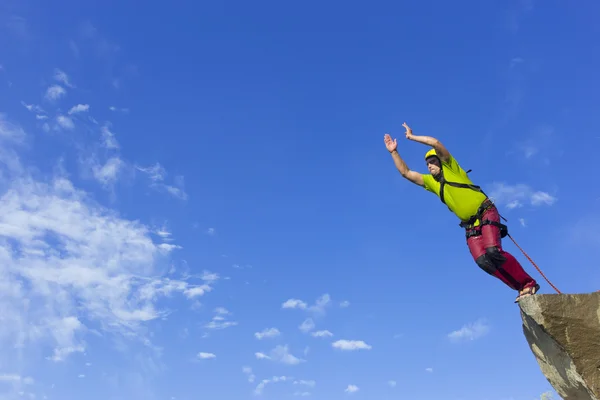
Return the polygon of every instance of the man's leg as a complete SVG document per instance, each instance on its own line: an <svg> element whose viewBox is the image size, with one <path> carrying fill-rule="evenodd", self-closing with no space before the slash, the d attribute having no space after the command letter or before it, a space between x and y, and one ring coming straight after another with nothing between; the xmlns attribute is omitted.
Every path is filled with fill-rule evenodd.
<svg viewBox="0 0 600 400"><path fill-rule="evenodd" d="M473 258L478 266L484 271L490 275L495 277L514 290L519 290L521 285L518 281L514 279L512 275L508 274L504 269L498 267L498 263L490 256L490 252L486 249L483 235L479 235L477 236L472 236L467 239L467 244ZM476 230L481 231L482 227L477 227Z"/></svg>
<svg viewBox="0 0 600 400"><path fill-rule="evenodd" d="M499 227L489 224L481 226L481 245L485 250L487 262L492 264L495 271L494 275L500 279L510 287L520 292L524 289L535 286L537 283L523 268L516 258L511 254L502 249L500 230ZM486 211L482 217L482 220L488 220L496 222L500 222L500 217L496 208L492 207Z"/></svg>

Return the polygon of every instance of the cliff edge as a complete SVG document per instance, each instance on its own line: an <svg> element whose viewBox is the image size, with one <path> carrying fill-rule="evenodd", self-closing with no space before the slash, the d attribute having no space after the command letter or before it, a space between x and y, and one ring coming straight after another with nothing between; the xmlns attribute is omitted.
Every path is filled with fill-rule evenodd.
<svg viewBox="0 0 600 400"><path fill-rule="evenodd" d="M519 304L525 337L543 373L558 394L565 400L600 400L600 292L584 294L538 294L522 299Z"/></svg>

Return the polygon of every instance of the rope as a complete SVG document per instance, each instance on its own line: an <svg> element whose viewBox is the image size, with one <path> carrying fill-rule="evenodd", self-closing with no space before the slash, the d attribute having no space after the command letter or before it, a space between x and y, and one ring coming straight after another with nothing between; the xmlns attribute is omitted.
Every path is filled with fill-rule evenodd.
<svg viewBox="0 0 600 400"><path fill-rule="evenodd" d="M532 264L542 276L557 293L561 294L561 293L548 279L541 270L535 263L527 254L517 243L510 234L507 234L509 237L513 242L521 251L525 256Z"/></svg>

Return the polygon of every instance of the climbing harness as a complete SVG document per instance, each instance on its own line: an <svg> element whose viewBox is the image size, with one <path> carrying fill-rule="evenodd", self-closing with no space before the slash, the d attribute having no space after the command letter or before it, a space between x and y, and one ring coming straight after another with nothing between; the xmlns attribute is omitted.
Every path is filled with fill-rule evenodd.
<svg viewBox="0 0 600 400"><path fill-rule="evenodd" d="M458 225L465 229L467 237L482 235L481 234L480 230L475 229L474 224L478 219L480 222L480 226L489 225L494 225L500 229L501 238L508 236L517 247L536 269L540 274L557 293L561 293L559 289L555 286L554 286L528 254L520 247L508 231L507 225L494 221L480 219L489 208L495 207L494 203L478 185L446 181L444 176L440 180L440 199L445 205L444 194L444 186L447 185L454 187L470 189L481 193L487 198L478 209L475 215L471 216L468 221L463 221ZM499 214L501 219L508 223L508 220ZM471 171L470 169L467 173Z"/></svg>

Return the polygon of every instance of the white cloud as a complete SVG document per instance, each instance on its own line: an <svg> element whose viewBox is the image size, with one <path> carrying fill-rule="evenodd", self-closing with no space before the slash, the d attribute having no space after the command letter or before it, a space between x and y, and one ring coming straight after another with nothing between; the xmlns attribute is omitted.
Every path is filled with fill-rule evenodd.
<svg viewBox="0 0 600 400"><path fill-rule="evenodd" d="M317 298L314 305L310 306L305 302L301 300L293 298L289 299L283 303L281 307L284 309L297 309L306 310L318 314L324 314L326 307L330 305L331 299L329 294L324 294L318 298Z"/></svg>
<svg viewBox="0 0 600 400"><path fill-rule="evenodd" d="M162 228L158 229L154 232L164 240L170 240L172 235L172 233L168 231L166 227L163 226Z"/></svg>
<svg viewBox="0 0 600 400"><path fill-rule="evenodd" d="M21 104L30 111L37 114L45 114L45 111L38 105L32 104L28 104L22 101L21 100Z"/></svg>
<svg viewBox="0 0 600 400"><path fill-rule="evenodd" d="M556 198L545 192L537 191L538 192L534 192L531 196L531 204L535 206L542 205L552 205L556 200Z"/></svg>
<svg viewBox="0 0 600 400"><path fill-rule="evenodd" d="M487 334L490 330L490 328L484 320L478 320L476 322L464 325L463 327L448 334L448 338L453 341L470 340L474 340L482 337Z"/></svg>
<svg viewBox="0 0 600 400"><path fill-rule="evenodd" d="M389 382L388 380L388 385L391 387L395 387L397 386L397 382L394 380L390 380Z"/></svg>
<svg viewBox="0 0 600 400"><path fill-rule="evenodd" d="M74 106L68 111L68 114L74 114L83 112L87 112L89 109L89 105L87 104L78 104Z"/></svg>
<svg viewBox="0 0 600 400"><path fill-rule="evenodd" d="M328 330L320 330L318 331L313 332L310 334L314 337L324 338L325 337L330 337L334 335Z"/></svg>
<svg viewBox="0 0 600 400"><path fill-rule="evenodd" d="M174 185L168 185L163 182L167 174L165 169L158 162L154 165L149 167L144 167L136 166L135 168L140 171L146 173L152 182L150 185L152 188L165 191L169 193L173 196L182 200L187 200L188 196L184 189L184 176L176 176L174 179Z"/></svg>
<svg viewBox="0 0 600 400"><path fill-rule="evenodd" d="M307 333L309 332L315 328L315 324L312 318L308 318L303 321L303 322L299 327L299 328L302 332Z"/></svg>
<svg viewBox="0 0 600 400"><path fill-rule="evenodd" d="M339 340L333 343L332 342L332 347L337 349L346 351L363 350L368 350L372 349L372 346L367 344L361 340Z"/></svg>
<svg viewBox="0 0 600 400"><path fill-rule="evenodd" d="M65 129L71 130L75 128L75 126L73 120L69 117L61 115L58 115L56 118L57 124L61 127Z"/></svg>
<svg viewBox="0 0 600 400"><path fill-rule="evenodd" d="M525 227L527 226L526 223L525 219L523 218L519 218L519 223L520 221L521 226Z"/></svg>
<svg viewBox="0 0 600 400"><path fill-rule="evenodd" d="M138 166L135 168L147 174L152 181L156 183L163 181L166 176L166 171L163 166L159 164L161 163L157 163L152 166L148 167L142 167Z"/></svg>
<svg viewBox="0 0 600 400"><path fill-rule="evenodd" d="M162 278L162 273L170 266L170 259L160 246L152 240L152 230L141 222L127 219L93 201L87 193L76 188L71 181L59 175L42 182L29 175L10 145L25 139L25 134L21 128L0 116L0 183L3 187L0 203L0 304L2 311L0 330L0 365L14 365L21 372L27 372L27 368L19 364L19 360L42 356L54 362L64 361L72 354L85 352L89 345L87 335L115 337L115 341L123 344L130 340L138 341L151 349L150 336L146 326L148 322L165 317L170 312L162 307L162 301L177 294L182 296L194 288L194 276L177 279ZM206 271L202 294L206 293L219 276Z"/></svg>
<svg viewBox="0 0 600 400"><path fill-rule="evenodd" d="M254 382L256 377L255 376L253 373L252 368L248 367L249 366L245 366L242 368L242 372L247 376L247 379L249 383L253 383Z"/></svg>
<svg viewBox="0 0 600 400"><path fill-rule="evenodd" d="M53 345L52 360L59 361L75 352L83 352L86 346L84 336L89 330L77 315L82 315L99 329L133 338L144 335L139 328L145 323L162 316L166 313L156 308L157 297L178 291L184 293L191 286L186 282L155 277L155 268L159 266L161 255L159 248L149 237L149 229L140 223L119 218L116 214L93 203L83 192L79 191L66 179L58 178L47 184L24 177L12 181L9 188L0 199L0 275L4 277L0 283L0 289L4 294L0 302L0 306L6 310L0 330L0 341L4 348L22 348L40 342ZM30 305L26 314L20 311L25 303Z"/></svg>
<svg viewBox="0 0 600 400"><path fill-rule="evenodd" d="M214 227L213 229L212 227L207 229L206 233L211 236L214 236L216 232Z"/></svg>
<svg viewBox="0 0 600 400"><path fill-rule="evenodd" d="M270 379L263 379L257 386L254 391L255 394L258 395L262 394L266 386L267 385L271 383L286 382L291 380L291 378L284 376L274 376Z"/></svg>
<svg viewBox="0 0 600 400"><path fill-rule="evenodd" d="M53 85L49 87L48 87L46 91L45 98L50 101L54 101L59 99L65 95L66 95L66 91L62 86L58 85Z"/></svg>
<svg viewBox="0 0 600 400"><path fill-rule="evenodd" d="M26 135L25 131L19 125L12 122L7 119L5 113L0 113L0 140L8 141L15 143L21 143L25 141Z"/></svg>
<svg viewBox="0 0 600 400"><path fill-rule="evenodd" d="M59 82L70 88L74 88L74 85L70 83L70 81L68 75L63 71L57 68L58 69L55 69L54 79Z"/></svg>
<svg viewBox="0 0 600 400"><path fill-rule="evenodd" d="M360 391L359 390L358 386L352 384L348 385L344 392L350 393L354 393L358 391Z"/></svg>
<svg viewBox="0 0 600 400"><path fill-rule="evenodd" d="M429 367L425 369L426 372L431 373L433 372L433 368Z"/></svg>
<svg viewBox="0 0 600 400"><path fill-rule="evenodd" d="M104 125L100 129L104 147L108 149L118 149L119 145L115 137L114 133L110 130L108 125Z"/></svg>
<svg viewBox="0 0 600 400"><path fill-rule="evenodd" d="M305 360L299 358L290 353L288 345L279 345L270 351L269 355L259 352L255 353L255 357L258 359L263 359L270 360L284 364L291 365L296 365L301 363L305 361Z"/></svg>
<svg viewBox="0 0 600 400"><path fill-rule="evenodd" d="M118 108L114 106L110 106L109 109L110 110L114 112L118 112L127 113L129 112L129 109L127 108Z"/></svg>
<svg viewBox="0 0 600 400"><path fill-rule="evenodd" d="M123 167L125 163L118 157L113 157L108 159L104 165L93 164L91 165L92 171L94 178L100 182L104 186L109 186L113 184L117 181L119 174Z"/></svg>
<svg viewBox="0 0 600 400"><path fill-rule="evenodd" d="M313 380L296 380L292 383L295 385L303 385L311 387L315 387L316 386L316 382Z"/></svg>
<svg viewBox="0 0 600 400"><path fill-rule="evenodd" d="M557 200L555 197L546 192L532 189L529 185L523 184L509 185L502 183L495 183L491 185L491 190L489 195L496 204L505 206L510 209L521 207L526 203L528 203L533 206L548 205L553 205Z"/></svg>
<svg viewBox="0 0 600 400"><path fill-rule="evenodd" d="M216 355L212 353L204 352L199 352L197 355L198 358L201 359L212 359L216 358Z"/></svg>
<svg viewBox="0 0 600 400"><path fill-rule="evenodd" d="M350 302L346 300L347 301L344 301L340 302L340 307L342 308L346 308L350 306Z"/></svg>
<svg viewBox="0 0 600 400"><path fill-rule="evenodd" d="M308 305L304 302L300 300L296 299L290 299L288 300L282 304L282 308L287 309L292 309L296 308L301 309L306 309Z"/></svg>
<svg viewBox="0 0 600 400"><path fill-rule="evenodd" d="M256 352L255 355L256 358L259 359L267 359L267 360L271 358L267 355L261 352Z"/></svg>
<svg viewBox="0 0 600 400"><path fill-rule="evenodd" d="M21 375L17 374L0 374L0 382L11 382L22 383L28 385L32 385L34 382L33 378L29 377L22 377Z"/></svg>
<svg viewBox="0 0 600 400"><path fill-rule="evenodd" d="M215 314L210 322L203 326L208 329L215 330L221 330L238 325L238 322L234 321L228 321L226 316L232 314L228 310L222 307L219 307L214 310ZM205 274L204 279L210 281L211 278L214 278L214 276Z"/></svg>
<svg viewBox="0 0 600 400"><path fill-rule="evenodd" d="M269 329L265 329L261 332L257 332L254 334L256 338L260 340L264 338L273 338L278 336L282 333L276 328L267 328Z"/></svg>

